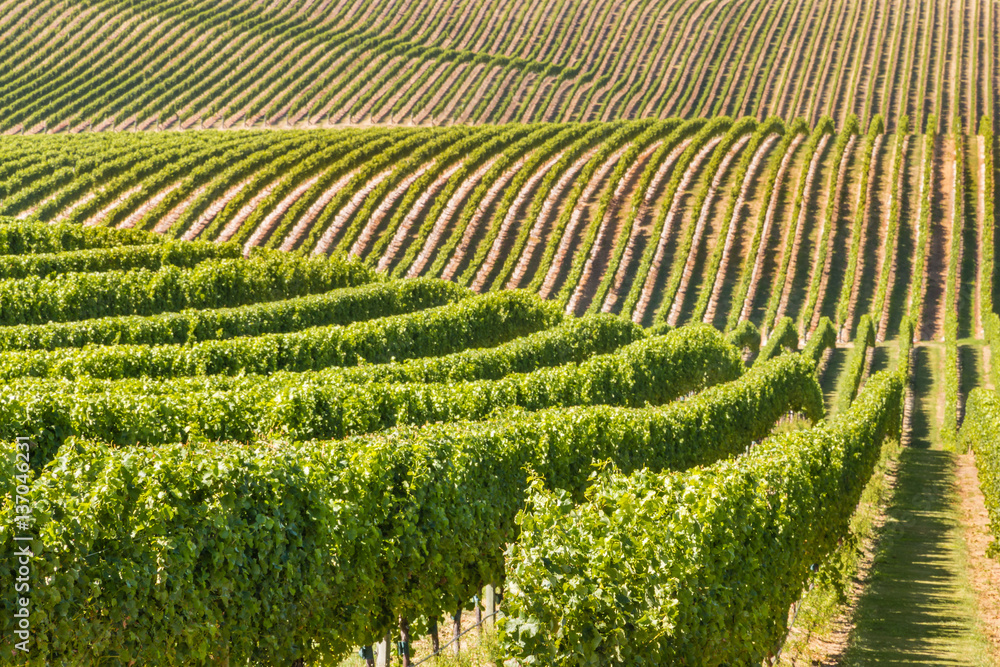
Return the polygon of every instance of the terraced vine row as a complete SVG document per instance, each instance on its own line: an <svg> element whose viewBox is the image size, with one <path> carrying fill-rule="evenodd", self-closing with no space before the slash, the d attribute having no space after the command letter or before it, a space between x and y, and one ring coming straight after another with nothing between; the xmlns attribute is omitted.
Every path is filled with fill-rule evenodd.
<svg viewBox="0 0 1000 667"><path fill-rule="evenodd" d="M335 660L398 627L405 635L427 631L429 619L463 606L485 584L502 584L507 575L499 545L517 534L517 513L538 483L582 498L592 461L612 459L623 473L642 468L680 470L737 456L791 411L818 421L824 412L814 364L833 339L819 336L802 355L780 353L798 342L775 338L748 370L738 348L704 324L651 332L618 315L567 316L562 305L516 289L478 294L444 279L390 279L358 261L261 250L243 259L241 243L176 242L148 232L5 219L0 225L0 334L5 382L0 425L13 474L0 477L0 547L13 547L17 494L30 494L37 504L31 525L39 535L31 570L49 584L32 590L33 613L52 619L33 628L44 660L89 659L109 652L132 659L174 662ZM673 122L623 137L653 144L682 125ZM192 632L179 640L169 620L177 612L194 621ZM188 576L205 580L165 602L163 592ZM246 594L257 600L286 600L281 613L241 602ZM0 650L8 651L17 623L5 612ZM202 558L224 543L236 560ZM58 470L78 469L81 456L90 462L83 475L61 475ZM33 442L26 450L11 441L24 435ZM396 497L401 479L415 494ZM128 549L93 549L98 542ZM449 530L432 528L444 516ZM151 493L157 503L134 502ZM101 579L101 596L88 583ZM5 577L19 566L1 565Z"/></svg>
<svg viewBox="0 0 1000 667"><path fill-rule="evenodd" d="M298 131L9 137L1 150L0 206L6 215L43 221L154 230L179 239L237 243L247 255L263 248L354 256L397 277L442 276L480 292L522 286L559 301L571 312L625 313L638 322L665 321L673 325L702 320L729 328L749 319L766 335L786 315L796 321L802 339L826 316L835 319L847 341L859 316L870 311L882 340L890 323L883 316L895 294L929 284L931 302L910 296L915 308L940 312L948 262L925 262L939 187L933 155L918 174L902 165L911 141L904 135L885 134L880 116L862 141L853 116L838 134L830 118L811 129L802 121L740 119L641 121L498 126L491 128L383 128ZM958 135L933 135L934 154L952 154ZM893 266L904 260L917 271L898 287ZM902 213L911 246L896 247ZM926 316L919 332L944 331ZM944 211L938 226L949 227L954 212ZM832 252L842 242L848 252Z"/></svg>
<svg viewBox="0 0 1000 667"><path fill-rule="evenodd" d="M1000 398L978 384L999 386L1000 324L995 308L997 5L985 0L507 0L0 0L0 455L0 580L27 576L12 554L31 533L32 664L338 664L353 650L373 667L372 643L395 646L410 667L411 641L452 617L458 646L462 610L501 590L500 651L521 664L774 664L803 596L856 541L850 521L887 440L914 438L914 410L946 446L972 448L995 537L1000 513ZM0 595L0 662L6 663L24 623L18 599Z"/></svg>
<svg viewBox="0 0 1000 667"><path fill-rule="evenodd" d="M12 64L0 76L0 130L10 133L129 129L328 125L359 122L435 124L608 120L627 118L711 115L804 116L811 125L827 114L840 126L852 112L865 123L882 113L891 132L907 114L922 133L929 113L948 120L957 115L969 131L994 107L993 14L977 2L859 2L833 0L749 4L744 12L725 0L703 2L548 0L544 3L394 0L365 3L296 1L269 5L242 0L219 2L166 0L22 4L0 17L0 58Z"/></svg>

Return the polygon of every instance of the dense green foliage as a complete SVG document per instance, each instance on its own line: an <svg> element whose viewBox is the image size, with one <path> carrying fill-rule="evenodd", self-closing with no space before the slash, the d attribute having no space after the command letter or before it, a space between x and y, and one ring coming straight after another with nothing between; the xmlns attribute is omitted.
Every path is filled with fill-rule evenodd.
<svg viewBox="0 0 1000 667"><path fill-rule="evenodd" d="M959 422L960 359L958 348L959 326L959 304L961 297L961 264L963 256L963 238L965 223L965 196L966 192L965 177L965 138L961 133L961 128L956 128L954 139L955 145L953 208L950 235L948 271L945 278L944 305L945 385L945 408L941 428L941 437L946 443L955 444Z"/></svg>
<svg viewBox="0 0 1000 667"><path fill-rule="evenodd" d="M814 331L802 352L802 356L812 360L818 366L826 350L834 348L836 344L836 328L828 317L823 317Z"/></svg>
<svg viewBox="0 0 1000 667"><path fill-rule="evenodd" d="M765 345L760 349L759 354L755 363L761 363L766 361L781 353L782 349L793 352L797 350L798 346L798 336L793 320L789 317L785 317L774 327Z"/></svg>
<svg viewBox="0 0 1000 667"><path fill-rule="evenodd" d="M456 303L416 312L341 326L312 327L301 331L203 341L189 345L119 345L37 351L10 352L0 359L0 376L8 379L26 376L72 377L85 376L110 379L134 377L169 377L222 374L265 373L280 370L301 371L336 366L346 366L444 354L472 346L487 347L551 326L563 318L556 306L526 292L506 291L467 298Z"/></svg>
<svg viewBox="0 0 1000 667"><path fill-rule="evenodd" d="M971 392L966 403L965 417L960 433L960 440L963 446L972 450L975 454L980 487L983 494L990 522L990 530L994 539L989 548L988 553L995 558L1000 557L1000 433L997 428L1000 423L1000 398L995 391L991 391L984 388L977 388Z"/></svg>
<svg viewBox="0 0 1000 667"><path fill-rule="evenodd" d="M247 260L241 258L205 261L191 268L167 266L155 271L143 269L94 273L67 273L44 278L36 277L0 280L0 325L35 324L119 315L148 315L187 308L219 308L304 295L368 282L375 277L371 270L355 262L308 259L292 255L272 252Z"/></svg>
<svg viewBox="0 0 1000 667"><path fill-rule="evenodd" d="M568 318L560 324L490 347L468 349L435 357L417 358L378 364L365 364L349 367L335 367L299 372L280 371L266 376L273 382L313 382L318 381L360 384L379 382L384 383L429 382L436 383L498 379L513 373L527 373L540 368L583 361L595 354L607 353L646 337L646 332L628 319L610 315L595 315L581 318ZM262 376L257 374L189 376L173 378L142 378L111 380L86 377L66 378L18 378L18 387L31 387L33 391L72 392L83 394L107 392L114 393L129 392L144 394L207 391L238 391L245 387L254 388L262 382Z"/></svg>
<svg viewBox="0 0 1000 667"><path fill-rule="evenodd" d="M275 435L301 439L337 438L380 430L396 425L483 419L496 410L518 406L531 410L559 406L608 404L635 407L660 404L718 383L735 379L743 370L738 353L711 327L697 325L663 336L647 337L611 353L593 356L585 362L509 375L500 379L441 383L344 383L334 372L292 373L237 378L228 390L217 387L195 388L192 382L159 383L154 394L144 391L144 381L102 383L92 391L86 386L16 383L0 390L0 435L29 435L53 450L69 435L123 445L216 440L250 441Z"/></svg>
<svg viewBox="0 0 1000 667"><path fill-rule="evenodd" d="M863 489L886 441L912 422L904 441L956 437L974 450L994 534L1000 539L1000 397L967 387L989 369L1000 388L1000 316L994 314L996 6L986 2L732 2L728 0L370 0L6 0L0 18L0 447L0 664L143 666L340 665L360 645L408 638L422 652L430 622L465 608L487 582L502 590L501 667L774 664L804 591L819 589L859 543L850 516L879 512ZM32 534L30 653L13 653L15 558L14 530ZM18 527L13 517L30 494L37 523ZM14 438L33 437L30 463L16 459ZM933 641L954 641L952 634L921 626ZM914 458L902 457L898 480L907 482Z"/></svg>
<svg viewBox="0 0 1000 667"><path fill-rule="evenodd" d="M161 235L135 230L117 230L104 227L83 227L71 224L49 224L30 220L22 221L0 216L0 255L42 254L161 244L165 239Z"/></svg>
<svg viewBox="0 0 1000 667"><path fill-rule="evenodd" d="M509 553L507 617L500 621L505 645L516 658L557 665L686 664L757 664L774 652L785 635L789 609L809 579L811 567L824 561L837 545L878 458L883 438L898 437L903 380L897 373L886 372L874 377L849 411L829 423L765 440L738 458L681 473L603 471L594 478L585 503L578 505L571 497L536 484L527 508L519 516L520 537Z"/></svg>
<svg viewBox="0 0 1000 667"><path fill-rule="evenodd" d="M55 274L77 272L126 271L136 269L156 270L164 266L189 268L206 259L238 258L242 249L233 243L215 244L200 242L167 242L162 244L133 246L124 246L42 254L0 255L0 279L21 278L32 276L44 277Z"/></svg>
<svg viewBox="0 0 1000 667"><path fill-rule="evenodd" d="M396 623L396 613L415 619L462 605L484 582L497 581L503 571L501 545L513 537L515 514L523 504L531 468L552 486L582 496L592 462L612 458L621 469L684 467L734 454L768 433L776 420L789 411L802 410L815 419L822 415L822 400L810 363L791 354L754 369L736 381L714 387L686 401L650 408L585 407L512 413L489 422L443 424L339 441L254 447L208 444L123 449L69 440L31 488L39 507L36 576L55 583L33 597L34 613L58 619L38 627L35 657L51 661L113 653L143 662L175 664L203 661L210 655L270 662L344 654L352 645L367 644ZM171 631L173 622L184 622L183 633Z"/></svg>
<svg viewBox="0 0 1000 667"><path fill-rule="evenodd" d="M592 315L579 318L568 318L558 325L517 338L493 347L478 346L441 356L411 359L383 364L369 364L337 370L338 378L346 382L360 383L371 382L449 382L496 379L514 373L526 373L538 368L582 361L592 355L610 352L619 347L639 340L645 336L644 330L626 318L609 315Z"/></svg>
<svg viewBox="0 0 1000 667"><path fill-rule="evenodd" d="M746 355L750 356L758 354L760 348L761 336L757 327L749 320L743 320L731 331L726 334L727 341L738 348L743 350Z"/></svg>
<svg viewBox="0 0 1000 667"><path fill-rule="evenodd" d="M919 187L919 214L915 222L916 230L916 247L914 255L913 272L914 280L909 299L909 316L916 322L920 322L926 289L925 267L927 259L931 224L933 192L932 184L937 118L932 114L928 120L926 133L922 136L921 167L921 181Z"/></svg>
<svg viewBox="0 0 1000 667"><path fill-rule="evenodd" d="M161 313L149 316L118 316L68 322L0 327L0 349L7 351L83 347L89 345L151 345L180 344L293 331L310 327L343 324L410 312L454 302L472 294L452 283L431 279L414 279L403 281L381 281L304 296L233 307Z"/></svg>
<svg viewBox="0 0 1000 667"><path fill-rule="evenodd" d="M993 313L993 305L995 241L996 207L995 153L996 149L992 121L990 117L983 117L980 126L980 133L984 146L984 160L983 171L985 178L984 187L984 204L981 249L980 273L978 277L980 296L980 307L984 321L984 328L986 318Z"/></svg>
<svg viewBox="0 0 1000 667"><path fill-rule="evenodd" d="M865 314L860 320L852 349L848 357L845 370L842 379L839 394L841 402L838 407L842 411L847 409L856 397L866 368L869 351L875 344L875 332L870 315Z"/></svg>

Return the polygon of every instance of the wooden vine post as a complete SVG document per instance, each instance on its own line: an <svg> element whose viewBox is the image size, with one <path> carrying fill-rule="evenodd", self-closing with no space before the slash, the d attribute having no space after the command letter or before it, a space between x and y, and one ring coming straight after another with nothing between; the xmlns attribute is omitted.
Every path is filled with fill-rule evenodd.
<svg viewBox="0 0 1000 667"><path fill-rule="evenodd" d="M482 635L482 628L483 618L481 602L478 596L474 597L475 606L476 622L477 636L481 641Z"/></svg>
<svg viewBox="0 0 1000 667"><path fill-rule="evenodd" d="M398 646L398 651L402 659L402 663L403 667L410 667L410 643L409 622L407 618L399 616L400 639Z"/></svg>
<svg viewBox="0 0 1000 667"><path fill-rule="evenodd" d="M483 605L485 609L486 617L486 622L492 626L495 622L496 604L495 587L491 584L484 587L483 592Z"/></svg>
<svg viewBox="0 0 1000 667"><path fill-rule="evenodd" d="M436 618L431 620L429 629L431 637L432 647L432 653L437 654L440 650L440 643L437 619Z"/></svg>
<svg viewBox="0 0 1000 667"><path fill-rule="evenodd" d="M390 663L391 638L388 633L387 633L379 644L376 659L376 667L389 667Z"/></svg>

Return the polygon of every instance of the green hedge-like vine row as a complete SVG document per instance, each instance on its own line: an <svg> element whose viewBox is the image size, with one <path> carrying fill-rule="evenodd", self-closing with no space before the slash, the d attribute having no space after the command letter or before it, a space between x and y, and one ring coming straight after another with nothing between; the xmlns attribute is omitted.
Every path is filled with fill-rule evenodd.
<svg viewBox="0 0 1000 667"><path fill-rule="evenodd" d="M859 194L852 227L851 244L848 253L848 261L836 309L836 320L839 326L844 327L845 335L849 336L851 323L847 321L856 270L862 250L861 239L863 235L863 228L867 221L870 206L869 193L872 178L871 161L878 158L875 152L876 143L885 130L884 121L881 115L875 115L871 121L861 155Z"/></svg>
<svg viewBox="0 0 1000 667"><path fill-rule="evenodd" d="M496 409L516 407L535 410L551 407L606 404L633 407L664 404L680 396L739 377L743 368L739 354L711 327L698 325L661 336L645 338L612 353L595 356L585 362L508 376L500 379L452 383L390 383L344 384L328 373L286 374L271 377L251 376L239 380L233 388L224 391L211 387L199 391L182 385L172 392L143 393L141 383L127 381L98 392L53 391L47 384L19 386L15 383L0 390L0 433L11 439L19 435L31 435L51 452L70 434L120 445L157 444L195 440L251 441L277 433L297 440L335 438L374 432L397 425L487 418Z"/></svg>
<svg viewBox="0 0 1000 667"><path fill-rule="evenodd" d="M274 383L315 382L319 381L361 384L377 382L386 383L426 382L435 383L498 379L514 373L526 373L541 368L582 361L594 355L608 353L644 338L648 332L626 318L608 314L569 318L559 325L507 341L493 347L467 349L437 357L416 358L393 362L297 372L279 371L266 377ZM64 378L18 378L18 389L30 386L32 391L68 392L82 394L105 392L143 394L168 394L182 392L233 392L256 387L261 381L261 375L244 375L186 376L166 379L140 378L113 380L79 377L71 380ZM649 335L658 334L650 329Z"/></svg>
<svg viewBox="0 0 1000 667"><path fill-rule="evenodd" d="M456 303L416 312L341 326L314 327L300 331L204 341L190 345L117 345L55 350L9 352L0 359L0 376L9 379L27 376L42 377L75 377L86 376L109 379L252 373L267 373L279 370L301 371L366 363L386 363L394 360L445 354L473 346L487 347L554 325L563 319L558 307L523 291L506 291L468 298Z"/></svg>
<svg viewBox="0 0 1000 667"><path fill-rule="evenodd" d="M490 422L397 429L384 434L338 441L252 447L217 444L124 449L70 440L31 486L38 521L33 576L50 583L32 593L32 619L48 619L34 628L33 660L91 662L107 654L138 663L169 665L221 659L274 663L341 657L354 646L370 644L404 616L415 633L422 629L420 620L459 606L486 582L499 580L503 571L502 545L515 538L514 516L524 503L530 468L550 485L580 497L588 482L591 462L610 458L622 469L684 467L736 453L768 433L775 421L790 410L803 410L815 419L822 415L822 399L810 362L789 354L691 399L660 408L574 408L510 414ZM3 637L11 637L11 614L3 614ZM10 526L10 507L3 505L0 525ZM4 532L2 548L10 547L9 532Z"/></svg>
<svg viewBox="0 0 1000 667"><path fill-rule="evenodd" d="M0 217L0 255L14 255L44 253L51 253L131 246L152 245L161 243L165 240L161 235L130 229L118 230L101 227L83 227L79 225L63 224L51 224L30 220L23 221L12 218Z"/></svg>
<svg viewBox="0 0 1000 667"><path fill-rule="evenodd" d="M836 344L836 328L833 324L830 318L823 316L820 321L802 352L802 356L812 360L815 365L819 364L825 351L834 348Z"/></svg>
<svg viewBox="0 0 1000 667"><path fill-rule="evenodd" d="M923 136L921 160L921 182L919 190L919 215L917 221L916 242L909 300L909 315L915 322L919 322L922 315L923 301L926 289L924 278L924 269L927 259L928 239L930 234L933 194L932 182L935 138L937 118L933 113L928 119L926 132Z"/></svg>
<svg viewBox="0 0 1000 667"><path fill-rule="evenodd" d="M798 336L794 322L790 317L784 317L776 325L766 343L760 350L759 354L755 363L762 363L781 353L782 349L793 352L797 350L798 346Z"/></svg>
<svg viewBox="0 0 1000 667"><path fill-rule="evenodd" d="M443 356L411 359L395 363L366 365L343 369L339 376L344 382L448 382L495 379L514 373L524 373L542 367L582 361L595 354L605 353L643 338L647 332L627 318L608 314L599 314L576 318L568 318L559 325L506 342L491 348L468 349Z"/></svg>
<svg viewBox="0 0 1000 667"><path fill-rule="evenodd" d="M854 346L847 360L846 367L839 386L839 407L841 411L846 410L854 400L857 395L865 369L867 358L868 349L875 346L875 330L870 315L865 314L860 319L854 342Z"/></svg>
<svg viewBox="0 0 1000 667"><path fill-rule="evenodd" d="M758 354L760 348L761 336L759 331L756 326L749 320L743 320L731 331L726 334L726 339L731 344L744 351L750 356Z"/></svg>
<svg viewBox="0 0 1000 667"><path fill-rule="evenodd" d="M958 348L958 314L961 285L961 267L963 252L963 236L965 224L965 138L957 119L952 122L955 126L954 143L955 147L953 209L951 239L944 297L945 387L945 408L940 431L942 440L953 445L957 440L959 422L960 360Z"/></svg>
<svg viewBox="0 0 1000 667"><path fill-rule="evenodd" d="M271 333L296 331L310 327L341 324L405 313L454 302L471 295L469 291L452 283L433 279L414 279L403 281L376 282L300 297L228 308L172 312L149 316L120 316L70 322L0 327L0 351L51 349L92 345L148 345L181 344Z"/></svg>
<svg viewBox="0 0 1000 667"><path fill-rule="evenodd" d="M995 172L995 146L992 120L988 116L981 119L980 131L984 144L984 172L985 176L984 189L985 194L984 203L985 208L982 232L979 284L980 294L980 307L985 329L987 315L993 313L994 256L995 199L996 195Z"/></svg>
<svg viewBox="0 0 1000 667"><path fill-rule="evenodd" d="M975 388L967 399L965 416L960 432L960 442L964 447L972 450L975 454L980 486L983 494L990 521L990 530L994 538L987 553L994 558L1000 557L1000 432L997 427L1000 423L1000 397L996 392L981 388Z"/></svg>
<svg viewBox="0 0 1000 667"><path fill-rule="evenodd" d="M986 342L990 349L992 355L1000 354L1000 315L991 312L987 313L984 312L983 317L984 333ZM991 373L994 386L998 386L998 380L1000 380L1000 364L991 364Z"/></svg>
<svg viewBox="0 0 1000 667"><path fill-rule="evenodd" d="M899 120L890 180L890 204L888 224L885 234L885 254L878 280L876 292L872 301L871 314L875 321L876 329L882 328L883 332L885 325L882 321L886 304L891 274L895 265L893 259L898 251L896 247L901 207L902 192L901 175L906 162L904 148L910 128L908 116L904 115Z"/></svg>
<svg viewBox="0 0 1000 667"><path fill-rule="evenodd" d="M214 259L233 259L241 256L240 246L232 243L220 244L201 242L168 242L163 244L113 247L54 253L14 255L0 255L0 279L19 278L78 272L126 271L137 269L156 270L164 266L190 268L203 261Z"/></svg>
<svg viewBox="0 0 1000 667"><path fill-rule="evenodd" d="M59 322L118 315L147 315L190 308L217 308L299 296L369 282L376 276L371 270L355 261L312 259L281 253L270 252L251 259L227 259L207 261L189 269L167 266L157 271L141 270L62 274L48 278L33 277L0 281L0 325Z"/></svg>
<svg viewBox="0 0 1000 667"><path fill-rule="evenodd" d="M535 483L527 508L517 517L521 535L508 554L507 615L500 623L502 641L514 658L566 665L679 664L759 664L779 646L787 631L788 610L810 579L811 567L821 563L836 548L876 463L884 438L898 436L903 382L900 375L890 370L872 378L850 412L815 428L774 437L754 446L744 456L683 473L603 472L594 481L585 504Z"/></svg>

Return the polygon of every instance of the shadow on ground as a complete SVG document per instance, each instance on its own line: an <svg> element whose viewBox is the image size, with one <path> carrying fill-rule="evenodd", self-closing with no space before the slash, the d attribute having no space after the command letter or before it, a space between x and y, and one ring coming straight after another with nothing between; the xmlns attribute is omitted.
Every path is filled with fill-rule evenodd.
<svg viewBox="0 0 1000 667"><path fill-rule="evenodd" d="M879 540L879 546L866 587L859 600L854 619L855 625L840 665L986 665L990 663L976 637L975 623L960 577L962 552L957 542L958 519L955 513L955 454L930 447L935 435L931 422L938 391L932 380L935 351L917 347L915 376L915 410L912 423L912 444L901 453L895 495Z"/></svg>

